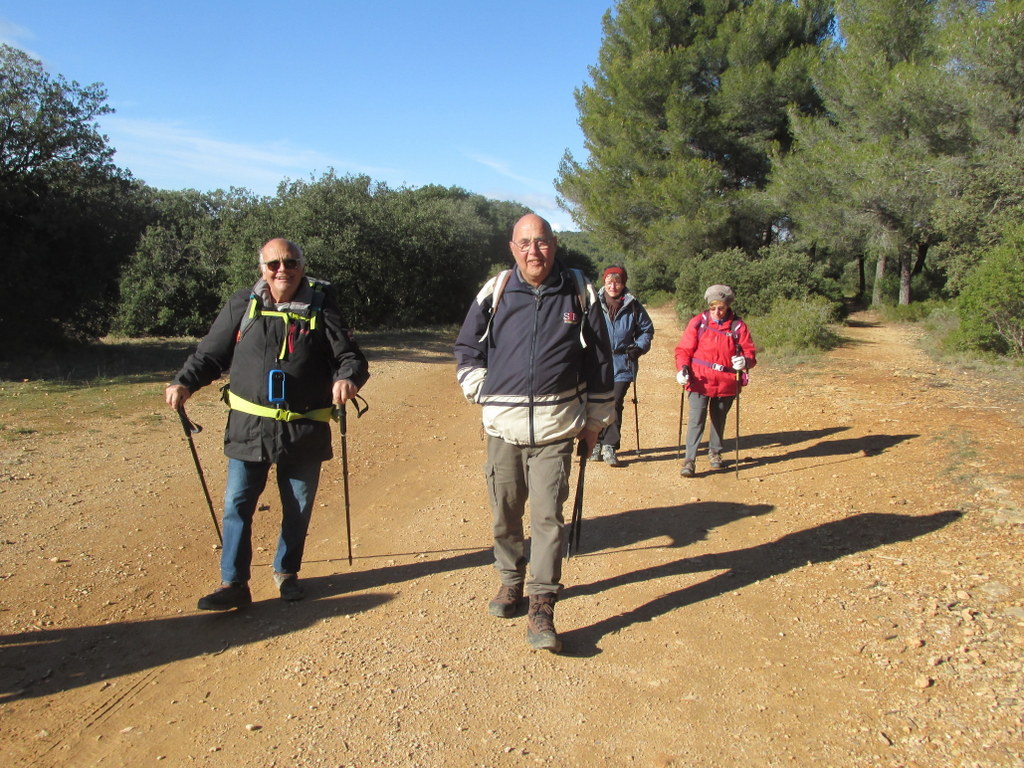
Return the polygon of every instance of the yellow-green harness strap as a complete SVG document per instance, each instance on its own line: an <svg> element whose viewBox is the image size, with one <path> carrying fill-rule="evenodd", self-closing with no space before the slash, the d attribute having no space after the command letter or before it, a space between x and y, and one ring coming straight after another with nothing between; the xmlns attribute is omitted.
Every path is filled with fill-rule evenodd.
<svg viewBox="0 0 1024 768"><path fill-rule="evenodd" d="M287 354L288 330L290 322L294 320L305 320L309 322L309 330L316 330L318 313L314 310L308 316L297 313L263 309L257 297L253 295L250 299L246 328L259 316L279 317L285 325L285 332L278 358L284 360ZM240 329L236 341L240 339L244 330Z"/></svg>
<svg viewBox="0 0 1024 768"><path fill-rule="evenodd" d="M313 410L306 413L298 413L284 409L262 406L243 399L227 389L226 394L226 401L231 409L254 415L273 419L288 422L304 419L327 422L333 419L336 408L332 406Z"/></svg>

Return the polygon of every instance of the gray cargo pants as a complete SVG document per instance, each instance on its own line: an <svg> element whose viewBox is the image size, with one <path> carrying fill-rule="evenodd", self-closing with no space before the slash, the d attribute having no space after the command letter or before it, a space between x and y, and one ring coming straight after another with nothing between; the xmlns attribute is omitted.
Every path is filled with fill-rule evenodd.
<svg viewBox="0 0 1024 768"><path fill-rule="evenodd" d="M525 594L558 593L563 586L560 582L564 536L564 522L562 508L568 496L570 467L574 444L572 440L541 446L517 446L488 435L488 456L484 470L492 511L495 563L502 585L525 584ZM527 580L523 517L528 498L530 507L530 574Z"/></svg>

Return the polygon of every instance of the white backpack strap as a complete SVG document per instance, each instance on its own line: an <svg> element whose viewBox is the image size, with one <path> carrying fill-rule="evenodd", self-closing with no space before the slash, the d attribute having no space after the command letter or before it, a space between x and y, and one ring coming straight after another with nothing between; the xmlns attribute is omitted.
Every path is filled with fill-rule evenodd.
<svg viewBox="0 0 1024 768"><path fill-rule="evenodd" d="M481 303L489 296L491 296L491 304L485 329L483 334L478 341L482 343L487 339L493 320L494 315L497 310L500 299L511 275L511 269L501 271L501 272L485 284L477 296L477 302Z"/></svg>

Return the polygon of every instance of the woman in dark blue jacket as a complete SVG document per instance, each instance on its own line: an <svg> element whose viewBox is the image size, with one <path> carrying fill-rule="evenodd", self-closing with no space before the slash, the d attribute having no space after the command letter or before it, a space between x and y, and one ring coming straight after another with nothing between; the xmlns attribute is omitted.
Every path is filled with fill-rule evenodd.
<svg viewBox="0 0 1024 768"><path fill-rule="evenodd" d="M608 329L613 353L614 375L615 421L603 430L591 456L593 460L602 459L611 466L622 466L616 453L620 449L621 425L625 397L631 383L635 382L638 371L638 358L650 350L654 334L654 326L647 312L641 304L626 288L627 272L622 266L611 266L604 270L602 277L603 285L599 292L599 301Z"/></svg>

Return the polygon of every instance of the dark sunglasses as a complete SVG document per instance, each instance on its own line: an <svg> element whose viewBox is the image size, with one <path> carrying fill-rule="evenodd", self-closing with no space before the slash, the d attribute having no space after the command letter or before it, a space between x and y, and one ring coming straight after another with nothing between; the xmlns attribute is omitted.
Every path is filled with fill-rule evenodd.
<svg viewBox="0 0 1024 768"><path fill-rule="evenodd" d="M282 260L272 260L267 262L263 262L263 266L272 272L276 272L282 264L287 269L296 269L299 265L299 260L294 258L287 258Z"/></svg>

